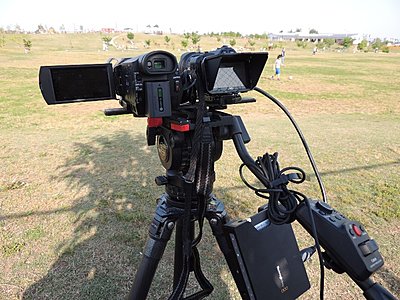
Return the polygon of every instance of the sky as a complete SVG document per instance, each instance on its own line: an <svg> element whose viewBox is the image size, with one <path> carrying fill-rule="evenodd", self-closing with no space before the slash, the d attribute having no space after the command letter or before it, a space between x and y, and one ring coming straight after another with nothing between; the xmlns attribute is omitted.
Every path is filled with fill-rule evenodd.
<svg viewBox="0 0 400 300"><path fill-rule="evenodd" d="M79 29L81 25L85 29L113 28L122 29L127 27L132 28L136 31L144 29L146 25L158 25L165 30L179 33L197 31L201 33L230 31L239 32L243 34L256 33L277 33L282 30L287 32L301 27L303 33L308 33L310 29L315 29L320 33L348 33L369 34L373 37L388 38L400 38L400 0L286 0L280 1L258 0L235 1L201 0L197 1L179 0L118 0L112 1L94 0L0 0L0 27L7 28L12 28L17 24L22 28L28 30L35 30L39 24L54 27L57 31L63 23L67 30Z"/></svg>

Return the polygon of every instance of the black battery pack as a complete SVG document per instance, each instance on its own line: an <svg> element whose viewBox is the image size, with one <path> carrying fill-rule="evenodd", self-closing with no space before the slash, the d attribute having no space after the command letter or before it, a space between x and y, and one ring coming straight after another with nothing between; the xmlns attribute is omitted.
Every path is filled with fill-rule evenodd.
<svg viewBox="0 0 400 300"><path fill-rule="evenodd" d="M291 224L277 225L271 223L267 216L267 211L265 210L245 220L233 221L227 223L224 227L228 242L236 254L236 272L241 274L235 277L236 283L243 299L260 300L272 299L273 300L284 300L295 299L309 289L310 285Z"/></svg>

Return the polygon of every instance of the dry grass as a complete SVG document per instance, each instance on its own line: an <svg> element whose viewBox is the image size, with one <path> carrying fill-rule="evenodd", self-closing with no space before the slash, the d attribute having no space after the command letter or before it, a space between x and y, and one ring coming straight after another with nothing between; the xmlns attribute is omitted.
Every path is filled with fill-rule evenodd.
<svg viewBox="0 0 400 300"><path fill-rule="evenodd" d="M109 57L133 56L148 50L140 46L138 50L122 52L112 49L107 53L101 52L101 35L84 35L31 36L33 46L31 54L25 55L20 44L21 36L6 36L6 46L0 49L0 262L0 299L120 299L127 294L140 259L156 200L162 189L153 185L153 178L165 172L158 161L156 149L145 145L145 120L126 116L105 118L100 110L117 104L108 102L46 107L37 86L37 72L40 65L71 63L91 63L104 61ZM400 54L322 53L313 58L307 49L303 51L287 45L287 59L280 82L269 80L272 58L265 69L260 86L283 100L300 124L323 174L331 203L347 215L364 223L370 233L378 242L386 263L374 278L400 297L399 267L400 201L399 197L400 125ZM252 139L248 150L255 156L274 151L279 151L282 166L297 165L312 173L299 141L285 118L267 101L257 96L258 103L229 107L228 112L242 115ZM240 181L237 170L240 163L231 141L226 141L222 158L217 163L217 180L214 191L223 200L230 215L235 218L244 218L254 213L263 202L252 195ZM240 299L227 267L207 225L206 233L201 245L202 263L204 271L216 288L211 299ZM169 293L172 273L173 247L172 241L166 251L151 290L151 299L165 299ZM360 291L344 276L327 271L326 298L363 299ZM306 266L313 288L300 299L317 299L319 274L316 259ZM313 198L319 195L314 176L300 188ZM178 46L182 37L172 36L175 47L163 45L163 37L153 37L160 46L179 55ZM300 246L312 243L304 231L295 224ZM215 38L201 40L203 50L217 47ZM140 41L147 37L137 35L134 40ZM262 47L265 42L257 41L256 48ZM238 40L238 47L247 42Z"/></svg>

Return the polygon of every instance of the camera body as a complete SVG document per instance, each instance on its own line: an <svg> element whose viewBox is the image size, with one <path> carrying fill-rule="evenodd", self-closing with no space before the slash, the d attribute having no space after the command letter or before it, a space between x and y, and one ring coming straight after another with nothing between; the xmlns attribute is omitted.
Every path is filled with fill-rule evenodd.
<svg viewBox="0 0 400 300"><path fill-rule="evenodd" d="M126 106L127 110L132 112L135 117L170 117L172 113L172 109L178 106L182 97L182 89L181 80L177 70L177 61L175 56L165 51L155 51L136 57L123 59L114 66L114 77L115 91Z"/></svg>
<svg viewBox="0 0 400 300"><path fill-rule="evenodd" d="M200 89L208 106L223 109L229 104L240 103L242 98L238 94L253 89L257 83L268 57L268 53L262 52L236 53L233 48L224 46L213 51L207 52L189 52L182 55L179 65L175 56L168 52L160 50L147 53L135 57L119 59L113 66L110 62L106 64L98 64L47 66L41 66L39 74L39 81L41 92L47 104L57 104L114 99L118 99L123 109L123 113L132 113L136 117L164 118L171 117L173 113L185 108L198 100Z"/></svg>

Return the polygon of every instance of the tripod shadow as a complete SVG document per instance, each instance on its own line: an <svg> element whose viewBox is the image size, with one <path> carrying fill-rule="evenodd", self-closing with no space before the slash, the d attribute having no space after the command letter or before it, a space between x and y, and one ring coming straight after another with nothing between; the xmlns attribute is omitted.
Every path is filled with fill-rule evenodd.
<svg viewBox="0 0 400 300"><path fill-rule="evenodd" d="M389 167L395 165L400 165L400 160L396 160L394 161L382 163L372 164L364 166L358 166L351 168L345 168L338 170L336 170L321 172L320 173L321 176L338 175L340 175L344 173L355 173L361 171L366 171L381 168ZM315 178L315 174L310 174L309 177L311 178Z"/></svg>
<svg viewBox="0 0 400 300"><path fill-rule="evenodd" d="M99 137L88 143L75 143L74 154L58 169L58 173L53 179L58 182L65 182L76 194L71 196L74 200L70 210L39 212L37 215L59 213L73 218L74 228L72 237L58 246L59 257L44 276L25 290L22 299L122 299L128 295L137 268L141 259L141 252L148 236L148 229L154 213L157 197L164 191L154 185L154 177L165 172L159 161L155 148L147 148L145 138L141 135L133 136L126 131L109 137ZM173 269L173 246L168 245L152 286L150 299L162 299L167 297L171 291ZM220 278L215 284L220 288L225 285ZM20 216L10 216L10 218L24 217Z"/></svg>

